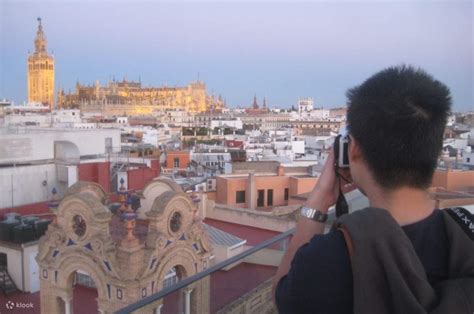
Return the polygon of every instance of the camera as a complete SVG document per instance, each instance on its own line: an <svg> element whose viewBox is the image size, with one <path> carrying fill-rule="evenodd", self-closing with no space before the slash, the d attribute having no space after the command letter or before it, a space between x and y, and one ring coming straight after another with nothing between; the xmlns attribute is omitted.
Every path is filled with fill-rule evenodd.
<svg viewBox="0 0 474 314"><path fill-rule="evenodd" d="M348 155L349 143L349 136L346 129L343 126L340 130L339 134L336 138L334 143L335 163L336 161L338 167L343 168L348 168L349 166L349 159Z"/></svg>

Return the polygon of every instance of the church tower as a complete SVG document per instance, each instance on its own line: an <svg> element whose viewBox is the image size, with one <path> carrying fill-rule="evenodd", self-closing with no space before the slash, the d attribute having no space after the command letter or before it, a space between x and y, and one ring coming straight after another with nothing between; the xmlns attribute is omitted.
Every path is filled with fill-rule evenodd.
<svg viewBox="0 0 474 314"><path fill-rule="evenodd" d="M259 109L258 103L257 102L257 98L255 94L254 97L252 107L252 109Z"/></svg>
<svg viewBox="0 0 474 314"><path fill-rule="evenodd" d="M52 110L54 107L54 58L47 53L46 48L47 43L41 22L41 18L38 18L38 27L35 42L35 49L34 53L30 54L28 58L28 102L39 102L48 105Z"/></svg>

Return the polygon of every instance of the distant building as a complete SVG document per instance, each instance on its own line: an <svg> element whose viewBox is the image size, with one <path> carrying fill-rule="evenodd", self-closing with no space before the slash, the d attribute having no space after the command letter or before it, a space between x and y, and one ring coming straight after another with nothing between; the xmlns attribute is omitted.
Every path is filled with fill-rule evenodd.
<svg viewBox="0 0 474 314"><path fill-rule="evenodd" d="M187 168L190 162L190 151L184 150L180 151L169 151L165 154L167 155L166 162L166 167L169 169L183 169Z"/></svg>
<svg viewBox="0 0 474 314"><path fill-rule="evenodd" d="M265 97L263 101L263 105L262 109L258 104L256 95L254 95L254 96L253 102L250 108L245 109L245 112L249 114L261 114L268 113L269 111L269 109L267 108L266 99Z"/></svg>
<svg viewBox="0 0 474 314"><path fill-rule="evenodd" d="M34 53L30 54L28 58L28 102L39 102L48 105L51 109L54 108L54 81L55 77L54 60L53 56L49 55L46 49L47 43L45 35L43 31L43 27L41 22L41 18L38 18L38 28L35 41L35 49Z"/></svg>
<svg viewBox="0 0 474 314"><path fill-rule="evenodd" d="M173 110L180 109L191 112L220 111L223 106L223 102L207 94L206 90L206 86L204 82L197 81L181 87L143 87L140 81L129 81L125 78L121 81L111 80L104 87L97 81L92 85L83 85L77 82L75 91L71 93L65 93L63 90L59 91L58 100L58 105L63 108L79 108L83 112L100 112L106 115L149 115L158 110Z"/></svg>
<svg viewBox="0 0 474 314"><path fill-rule="evenodd" d="M243 125L241 120L239 119L241 118L222 118L220 119L215 119L211 120L210 127L211 129L218 128L227 128L238 129L242 129Z"/></svg>
<svg viewBox="0 0 474 314"><path fill-rule="evenodd" d="M289 126L291 118L289 114L285 113L271 113L267 111L261 111L259 108L257 111L253 110L246 110L246 114L239 114L238 116L241 120L243 124L243 128L247 130L253 130L257 129L264 130L277 129Z"/></svg>
<svg viewBox="0 0 474 314"><path fill-rule="evenodd" d="M319 120L325 120L329 119L330 114L330 110L329 109L319 108L315 108L317 109L313 109L309 115L311 118Z"/></svg>
<svg viewBox="0 0 474 314"><path fill-rule="evenodd" d="M223 143L225 143L225 146L234 149L243 149L244 147L244 141L234 140L227 140Z"/></svg>
<svg viewBox="0 0 474 314"><path fill-rule="evenodd" d="M161 119L160 119L162 123L166 123L173 124L181 126L192 126L194 121L194 115L190 112L186 110L182 109L174 109L172 110L167 110L162 114Z"/></svg>
<svg viewBox="0 0 474 314"><path fill-rule="evenodd" d="M440 168L435 171L432 182L431 187L436 188L441 188L446 189L452 191L456 191L469 190L472 198L474 198L474 170L447 169L442 169Z"/></svg>
<svg viewBox="0 0 474 314"><path fill-rule="evenodd" d="M39 128L30 128L24 127L15 129L0 129L0 195L0 209L12 208L19 213L23 212L17 207L29 204L46 202L50 191L55 188L60 196L67 188L78 181L90 181L98 183L108 192L116 190L119 182L123 177L129 190L139 190L149 181L160 174L159 152L145 145L140 146L128 146L126 151L120 152L121 145L120 130L116 129Z"/></svg>
<svg viewBox="0 0 474 314"><path fill-rule="evenodd" d="M313 98L309 97L307 98L303 98L298 100L298 111L300 114L304 112L311 112L313 109L314 102Z"/></svg>
<svg viewBox="0 0 474 314"><path fill-rule="evenodd" d="M329 119L332 121L345 121L346 119L347 111L347 107L337 107L339 108L334 108L330 109L329 115Z"/></svg>
<svg viewBox="0 0 474 314"><path fill-rule="evenodd" d="M198 174L204 174L208 176L214 176L217 174L221 174L226 173L231 171L231 154L226 150L220 150L203 149L191 152L191 160L194 167L198 170Z"/></svg>
<svg viewBox="0 0 474 314"><path fill-rule="evenodd" d="M220 204L233 207L264 210L268 210L276 206L285 206L289 205L290 197L296 195L309 192L312 190L317 181L316 177L309 174L309 167L283 167L277 162L248 162L234 168L232 174L216 176L216 204Z"/></svg>

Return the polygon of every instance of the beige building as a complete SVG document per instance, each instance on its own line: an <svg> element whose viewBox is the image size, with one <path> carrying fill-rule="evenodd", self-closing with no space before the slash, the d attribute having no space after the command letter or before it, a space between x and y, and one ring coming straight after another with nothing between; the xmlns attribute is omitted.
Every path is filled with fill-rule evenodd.
<svg viewBox="0 0 474 314"><path fill-rule="evenodd" d="M30 54L28 58L28 102L37 102L47 104L51 109L54 108L54 78L55 74L54 65L54 58L46 52L47 44L40 17L38 20L38 28L35 40L35 49L34 53Z"/></svg>
<svg viewBox="0 0 474 314"><path fill-rule="evenodd" d="M249 162L241 164L234 164L233 174L216 176L216 203L236 208L243 208L270 211L272 208L290 205L290 197L309 192L312 190L317 181L317 177L309 174L309 167L283 167L277 162Z"/></svg>
<svg viewBox="0 0 474 314"><path fill-rule="evenodd" d="M74 278L79 274L87 276L93 281L98 293L97 301L99 313L112 313L128 305L144 298L168 286L170 275L176 278L171 282L175 282L204 270L210 266L212 249L208 235L202 223L194 218L196 209L192 202L172 180L160 178L152 180L144 189L142 209L146 219L137 221L135 214L123 203L115 214L104 205L107 197L101 187L94 183L78 182L69 189L57 208L53 210L55 218L48 228L46 235L40 239L37 259L40 272L40 290L41 312L51 314L72 313ZM187 287L180 292L178 311L185 313L209 313L209 276ZM160 300L148 305L135 313L160 313L164 303Z"/></svg>
<svg viewBox="0 0 474 314"><path fill-rule="evenodd" d="M188 85L180 87L143 87L140 81L129 81L124 78L122 81L111 80L105 85L101 85L98 81L91 85L84 85L77 82L75 92L69 93L65 93L62 89L58 95L58 106L62 108L79 108L83 112L100 112L107 115L150 115L156 111L181 109L190 112L220 111L223 106L223 101L207 94L205 83L200 81L189 83Z"/></svg>

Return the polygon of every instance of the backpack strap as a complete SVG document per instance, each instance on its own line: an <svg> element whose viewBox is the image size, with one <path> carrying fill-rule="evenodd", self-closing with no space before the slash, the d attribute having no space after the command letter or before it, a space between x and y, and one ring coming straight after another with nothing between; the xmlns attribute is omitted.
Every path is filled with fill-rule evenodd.
<svg viewBox="0 0 474 314"><path fill-rule="evenodd" d="M343 224L340 224L337 228L337 230L342 232L344 238L348 251L350 259L352 260L353 252L353 242L348 230Z"/></svg>
<svg viewBox="0 0 474 314"><path fill-rule="evenodd" d="M461 228L468 236L473 242L474 240L474 219L473 215L469 211L464 208L460 207L456 207L452 208L445 208L444 210Z"/></svg>

